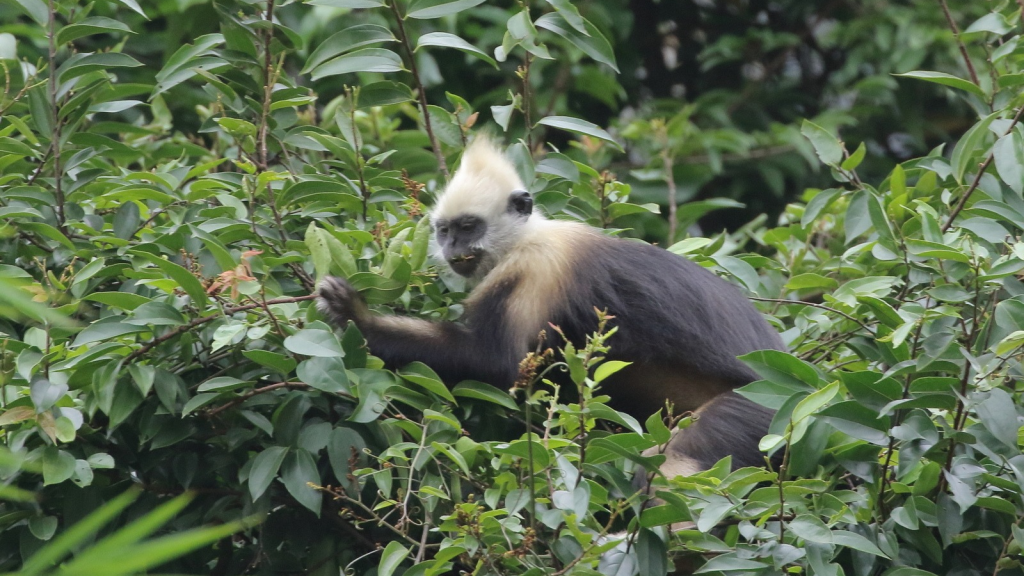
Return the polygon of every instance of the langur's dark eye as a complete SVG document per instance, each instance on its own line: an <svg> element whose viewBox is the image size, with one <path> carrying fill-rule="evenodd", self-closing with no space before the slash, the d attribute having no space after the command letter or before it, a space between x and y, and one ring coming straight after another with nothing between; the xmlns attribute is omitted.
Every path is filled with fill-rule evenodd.
<svg viewBox="0 0 1024 576"><path fill-rule="evenodd" d="M465 232L469 232L473 231L476 227L476 222L465 222L460 225L461 230Z"/></svg>
<svg viewBox="0 0 1024 576"><path fill-rule="evenodd" d="M442 236L447 235L449 231L449 230L448 226L438 226L437 229L437 233Z"/></svg>

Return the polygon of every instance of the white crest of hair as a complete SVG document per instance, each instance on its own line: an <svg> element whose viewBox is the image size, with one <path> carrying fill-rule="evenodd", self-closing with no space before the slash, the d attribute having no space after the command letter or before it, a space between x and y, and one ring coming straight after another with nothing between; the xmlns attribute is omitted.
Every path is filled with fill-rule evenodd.
<svg viewBox="0 0 1024 576"><path fill-rule="evenodd" d="M514 166L497 146L486 136L481 135L476 137L463 154L460 165L436 203L431 215L434 222L440 219L449 219L464 215L474 215L482 218L490 224L507 211L509 194L514 190L525 190L525 187Z"/></svg>

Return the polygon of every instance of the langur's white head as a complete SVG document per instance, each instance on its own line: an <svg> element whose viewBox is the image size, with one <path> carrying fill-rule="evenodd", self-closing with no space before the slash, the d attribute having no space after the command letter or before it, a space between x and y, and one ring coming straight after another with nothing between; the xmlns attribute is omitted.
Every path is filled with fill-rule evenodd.
<svg viewBox="0 0 1024 576"><path fill-rule="evenodd" d="M479 280L498 264L520 238L527 222L542 217L534 212L533 200L516 171L515 167L489 139L479 135L463 154L460 166L439 198L431 214L431 221L442 256L453 271L465 277Z"/></svg>

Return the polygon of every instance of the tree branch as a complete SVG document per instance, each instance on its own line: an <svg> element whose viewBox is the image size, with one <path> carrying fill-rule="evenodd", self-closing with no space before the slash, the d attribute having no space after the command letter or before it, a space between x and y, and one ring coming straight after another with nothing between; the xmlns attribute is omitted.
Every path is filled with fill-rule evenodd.
<svg viewBox="0 0 1024 576"><path fill-rule="evenodd" d="M980 87L979 78L965 46L961 39L959 28L952 16L949 10L946 0L938 0L941 6L945 17L949 26L953 33L962 57L965 63L972 81L976 85Z"/></svg>
<svg viewBox="0 0 1024 576"><path fill-rule="evenodd" d="M399 38L408 57L409 69L418 92L418 98L425 130L431 143L439 168L447 181L449 177L449 172L438 141L433 131L428 109L428 105L424 88L422 84L415 59L415 55L404 26L404 20L398 8L396 0L389 0L389 5L395 17Z"/></svg>
<svg viewBox="0 0 1024 576"><path fill-rule="evenodd" d="M272 384L251 390L239 396L220 406L208 410L203 413L206 418L211 418L224 411L241 404L253 397L265 393L284 388L297 388L301 389L310 388L310 386L302 382L293 382L287 381ZM338 392L337 395L352 398L350 395Z"/></svg>
<svg viewBox="0 0 1024 576"><path fill-rule="evenodd" d="M941 231L944 233L950 229L955 219L963 209L970 197L978 187L985 172L994 160L994 150L985 159L980 166L973 181L956 206L952 211L946 223L942 226ZM1024 104L1017 111L1011 123L1003 135L1004 137L1011 132L1019 121L1024 113Z"/></svg>
<svg viewBox="0 0 1024 576"><path fill-rule="evenodd" d="M798 300L784 299L767 298L748 296L749 300L787 304L795 304L809 306L817 308L837 314L860 325L864 329L870 333L874 333L870 326L866 324L854 317L839 310L820 304Z"/></svg>

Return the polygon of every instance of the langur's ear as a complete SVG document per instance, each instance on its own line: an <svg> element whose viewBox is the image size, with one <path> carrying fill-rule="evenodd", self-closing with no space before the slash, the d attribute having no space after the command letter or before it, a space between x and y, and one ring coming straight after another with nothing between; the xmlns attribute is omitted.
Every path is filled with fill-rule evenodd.
<svg viewBox="0 0 1024 576"><path fill-rule="evenodd" d="M533 199L529 192L522 190L513 190L509 196L507 208L509 212L518 214L524 216L529 216L533 210Z"/></svg>

